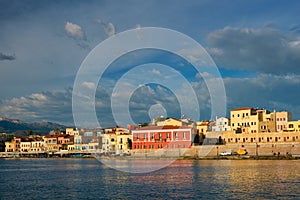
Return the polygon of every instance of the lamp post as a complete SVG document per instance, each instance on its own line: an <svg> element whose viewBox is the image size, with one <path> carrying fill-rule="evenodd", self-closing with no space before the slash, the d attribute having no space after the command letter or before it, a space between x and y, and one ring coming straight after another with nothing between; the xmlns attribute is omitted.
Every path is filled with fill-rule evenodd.
<svg viewBox="0 0 300 200"><path fill-rule="evenodd" d="M258 144L256 142L256 157L258 157Z"/></svg>

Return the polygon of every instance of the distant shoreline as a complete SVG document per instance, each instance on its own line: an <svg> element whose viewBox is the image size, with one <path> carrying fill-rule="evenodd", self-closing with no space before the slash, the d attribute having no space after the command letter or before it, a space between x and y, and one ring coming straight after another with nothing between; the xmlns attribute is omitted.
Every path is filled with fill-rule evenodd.
<svg viewBox="0 0 300 200"><path fill-rule="evenodd" d="M17 157L0 157L0 160L20 160L41 159L88 159L109 160L300 160L300 155L295 155L293 156L216 156L196 157L189 157L185 156L175 157L146 157L138 156L140 157L128 156L124 157L120 156L114 157L104 157L106 156L99 157L91 156L71 157L27 157L23 156Z"/></svg>

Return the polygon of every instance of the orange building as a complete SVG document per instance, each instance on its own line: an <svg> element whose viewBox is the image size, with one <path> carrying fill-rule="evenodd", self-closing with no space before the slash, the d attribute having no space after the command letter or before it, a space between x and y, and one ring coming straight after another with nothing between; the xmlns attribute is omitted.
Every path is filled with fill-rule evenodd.
<svg viewBox="0 0 300 200"><path fill-rule="evenodd" d="M148 127L143 127L137 130L133 130L132 133L132 139L133 137L132 145L132 149L160 149L165 148L169 149L178 148L189 148L191 147L192 135L192 128L188 127L170 126L146 126Z"/></svg>

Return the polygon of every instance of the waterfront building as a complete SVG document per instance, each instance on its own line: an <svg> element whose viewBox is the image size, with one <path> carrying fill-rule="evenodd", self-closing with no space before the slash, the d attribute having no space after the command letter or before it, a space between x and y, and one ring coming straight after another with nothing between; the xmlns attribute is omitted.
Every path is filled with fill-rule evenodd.
<svg viewBox="0 0 300 200"><path fill-rule="evenodd" d="M210 131L211 131L212 123L209 121L200 121L202 122L197 122L197 127L196 125L197 131L199 134L204 134L205 136L207 132Z"/></svg>
<svg viewBox="0 0 300 200"><path fill-rule="evenodd" d="M104 134L103 133L102 140L102 151L105 152L114 152L116 151L116 147L117 135L116 136L115 132L108 132Z"/></svg>
<svg viewBox="0 0 300 200"><path fill-rule="evenodd" d="M243 133L237 134L233 131L224 131L226 132L222 132L222 139L224 139L226 144L237 144L254 143L258 144L263 143L270 143L274 144L279 143L299 143L300 141L300 136L299 132L265 132L253 134Z"/></svg>
<svg viewBox="0 0 300 200"><path fill-rule="evenodd" d="M31 140L30 148L30 152L44 152L45 150L44 142L42 138L41 137L39 138L35 138L32 142Z"/></svg>
<svg viewBox="0 0 300 200"><path fill-rule="evenodd" d="M174 118L167 118L167 119L160 121L159 121L156 123L158 127L159 126L182 126L182 121L178 119Z"/></svg>
<svg viewBox="0 0 300 200"><path fill-rule="evenodd" d="M20 152L21 150L21 146L20 145L21 141L21 137L14 137L13 141L14 143L15 148L15 152Z"/></svg>
<svg viewBox="0 0 300 200"><path fill-rule="evenodd" d="M133 130L132 133L132 149L159 149L166 148L170 149L179 148L190 148L192 140L192 129L191 127L169 126L147 126L141 128L137 130Z"/></svg>
<svg viewBox="0 0 300 200"><path fill-rule="evenodd" d="M59 151L59 149L57 141L57 135L46 135L48 136L44 136L43 140L44 139L45 150L49 152L55 152Z"/></svg>
<svg viewBox="0 0 300 200"><path fill-rule="evenodd" d="M88 144L88 150L91 152L97 152L99 149L99 142L91 142L89 143Z"/></svg>
<svg viewBox="0 0 300 200"><path fill-rule="evenodd" d="M268 132L276 132L276 111L275 111L271 113L269 111L265 110L257 110L258 114L260 114L260 117L258 122L259 126L258 127L258 131L259 133Z"/></svg>
<svg viewBox="0 0 300 200"><path fill-rule="evenodd" d="M58 150L68 150L68 145L70 144L74 144L74 137L78 137L76 136L78 135L72 136L68 134L59 134L61 135L57 135L57 142Z"/></svg>
<svg viewBox="0 0 300 200"><path fill-rule="evenodd" d="M287 125L289 121L292 121L292 113L290 112L285 111L277 112L275 111L276 115L275 113L276 119L276 132L282 132L287 129Z"/></svg>
<svg viewBox="0 0 300 200"><path fill-rule="evenodd" d="M6 141L5 144L5 152L16 152L15 148L15 144L14 141Z"/></svg>
<svg viewBox="0 0 300 200"><path fill-rule="evenodd" d="M66 134L68 134L72 136L77 135L79 135L79 130L76 128L66 128Z"/></svg>
<svg viewBox="0 0 300 200"><path fill-rule="evenodd" d="M21 149L20 147L20 151L21 153L28 152L29 152L31 148L31 140L28 138L22 138L20 145Z"/></svg>
<svg viewBox="0 0 300 200"><path fill-rule="evenodd" d="M258 133L259 131L259 120L262 116L261 112L257 112L258 110L259 109L247 108L237 108L230 111L230 123L231 129L237 133Z"/></svg>
<svg viewBox="0 0 300 200"><path fill-rule="evenodd" d="M291 121L287 122L286 131L291 132L300 132L300 120L296 121Z"/></svg>
<svg viewBox="0 0 300 200"><path fill-rule="evenodd" d="M271 112L265 109L243 108L237 108L230 111L230 121L231 129L238 133L252 133L275 132L281 132L285 130L287 126L287 123L291 120L292 116L290 112L285 111L277 112L275 110Z"/></svg>
<svg viewBox="0 0 300 200"><path fill-rule="evenodd" d="M132 135L129 133L124 133L122 134L117 134L117 143L116 141L117 153L120 154L125 153L129 153L132 147L131 144L132 146Z"/></svg>
<svg viewBox="0 0 300 200"><path fill-rule="evenodd" d="M79 135L74 135L74 147L76 151L78 151L82 150L82 144L81 146L82 142L82 136L78 134Z"/></svg>
<svg viewBox="0 0 300 200"><path fill-rule="evenodd" d="M129 130L125 128L118 126L113 130L116 134L117 135L129 134Z"/></svg>
<svg viewBox="0 0 300 200"><path fill-rule="evenodd" d="M75 145L73 144L69 144L67 145L68 151L74 151L75 149Z"/></svg>
<svg viewBox="0 0 300 200"><path fill-rule="evenodd" d="M215 125L213 127L212 125L212 130L213 132L222 131L227 131L231 130L230 124L230 120L228 118L222 117L218 118L216 117Z"/></svg>

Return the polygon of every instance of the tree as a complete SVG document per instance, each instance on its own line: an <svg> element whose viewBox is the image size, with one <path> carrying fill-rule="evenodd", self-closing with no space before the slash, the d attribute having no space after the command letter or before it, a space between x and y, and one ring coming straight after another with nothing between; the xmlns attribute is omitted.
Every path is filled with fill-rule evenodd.
<svg viewBox="0 0 300 200"><path fill-rule="evenodd" d="M199 145L200 143L200 138L199 134L196 134L194 138L193 144L194 143L195 145Z"/></svg>
<svg viewBox="0 0 300 200"><path fill-rule="evenodd" d="M30 129L28 134L29 136L33 135L33 131L34 130Z"/></svg>
<svg viewBox="0 0 300 200"><path fill-rule="evenodd" d="M129 138L127 138L127 144L128 142L127 146L128 144L128 149L132 149L132 140Z"/></svg>

